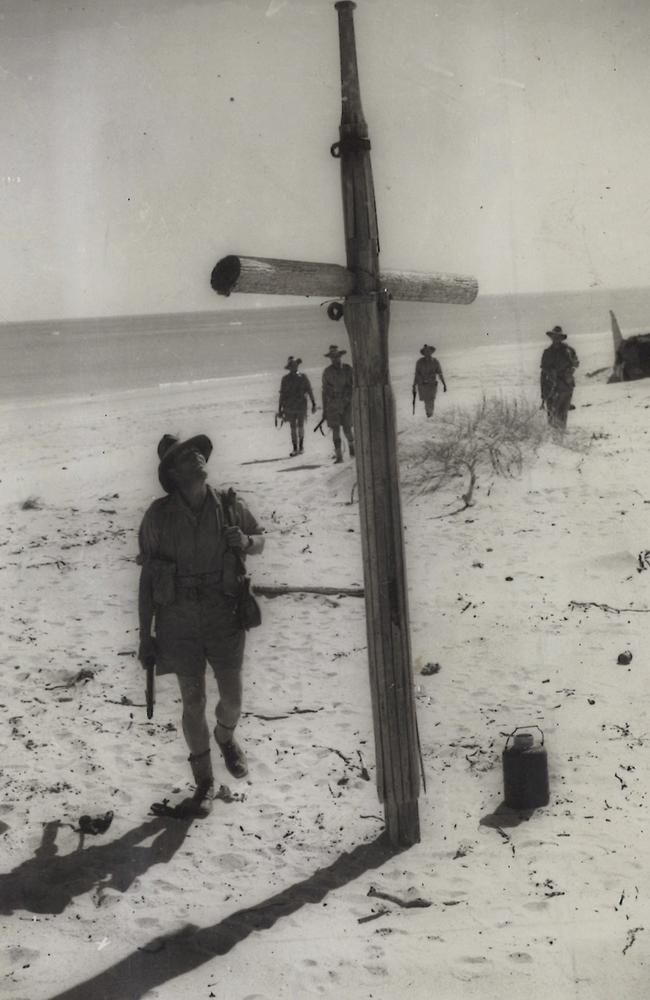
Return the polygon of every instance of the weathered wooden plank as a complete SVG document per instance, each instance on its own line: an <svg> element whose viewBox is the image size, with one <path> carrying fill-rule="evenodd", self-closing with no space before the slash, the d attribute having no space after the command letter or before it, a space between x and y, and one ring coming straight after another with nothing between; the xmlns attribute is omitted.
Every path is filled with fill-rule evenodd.
<svg viewBox="0 0 650 1000"><path fill-rule="evenodd" d="M289 594L298 594L305 593L317 595L338 596L364 597L364 589L359 587L352 588L342 587L339 588L327 586L301 586L279 585L262 585L256 584L251 588L256 595L272 598Z"/></svg>
<svg viewBox="0 0 650 1000"><path fill-rule="evenodd" d="M472 304L478 295L478 281L473 277L465 275L441 273L426 273L399 271L387 271L381 270L380 281L395 301L416 301L434 303L461 304Z"/></svg>
<svg viewBox="0 0 650 1000"><path fill-rule="evenodd" d="M347 269L356 276L353 292L345 297L344 318L350 341L355 378L352 405L355 424L359 505L362 530L369 668L371 684L379 795L384 805L387 835L392 843L406 846L419 841L418 795L420 782L414 745L409 746L415 712L406 609L406 583L403 558L397 550L402 543L399 480L395 475L396 431L388 374L389 293L384 292L378 264L379 247L373 183L366 124L361 107L352 14L353 0L340 0L335 5L338 12L342 89L342 108L339 144L347 262Z"/></svg>
<svg viewBox="0 0 650 1000"><path fill-rule="evenodd" d="M416 843L420 836L417 798L420 784L415 703L412 673L394 402L388 374L389 299L411 301L468 304L475 300L479 288L473 277L451 274L385 271L379 269L379 242L367 127L361 105L352 12L356 6L353 0L338 0L342 101L339 141L331 149L340 160L347 266L266 258L229 256L221 259L212 271L211 286L222 296L236 292L345 298L344 317L350 340L355 382L352 403L355 431L369 665L379 796L384 805L387 835L392 843L404 846ZM257 588L257 593L296 592L306 588Z"/></svg>
<svg viewBox="0 0 650 1000"><path fill-rule="evenodd" d="M404 585L397 588L397 599L399 604L398 621L407 625L400 635L405 662L408 666L401 669L399 683L409 685L409 692L401 691L398 697L398 704L405 706L405 742L412 756L409 767L410 777L417 776L417 782L411 781L405 794L405 798L416 800L419 794L420 768L418 749L419 740L413 688L411 639L408 624L410 620L406 576L403 518L401 506L400 476L396 436L395 445L388 449L387 456L388 478L392 486L397 505L390 523L394 533L393 546L396 563L395 572L397 578L404 581ZM395 405L392 389L389 382L384 388L384 404L388 428L392 427L395 435L396 422Z"/></svg>
<svg viewBox="0 0 650 1000"><path fill-rule="evenodd" d="M334 264L229 255L219 260L212 272L211 285L218 294L228 296L231 292L286 295L326 298L342 298L355 291L355 274L343 266ZM468 304L474 301L478 293L477 279L465 275L386 270L380 273L379 282L395 301L412 301L455 304Z"/></svg>
<svg viewBox="0 0 650 1000"><path fill-rule="evenodd" d="M388 835L394 843L415 843L419 838L417 799L419 792L419 770L408 622L399 483L397 468L394 402L388 379L388 303L371 294L346 297L345 320L349 335L355 376L353 403L359 494L369 668L376 752L378 794L385 807Z"/></svg>

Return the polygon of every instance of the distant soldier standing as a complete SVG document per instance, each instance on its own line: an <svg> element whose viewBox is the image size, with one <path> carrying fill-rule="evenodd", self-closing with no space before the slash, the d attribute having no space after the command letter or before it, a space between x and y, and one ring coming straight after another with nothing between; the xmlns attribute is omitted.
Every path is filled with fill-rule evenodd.
<svg viewBox="0 0 650 1000"><path fill-rule="evenodd" d="M575 350L565 342L567 337L560 326L556 326L545 334L552 340L551 346L547 347L542 354L540 384L542 406L546 408L549 424L560 429L566 428L568 414L575 385L574 371L580 364Z"/></svg>
<svg viewBox="0 0 650 1000"><path fill-rule="evenodd" d="M415 395L417 391L420 400L424 402L427 418L433 416L437 385L437 380L439 377L445 393L447 388L439 361L431 357L437 348L425 343L419 352L423 355L416 363L413 385L413 402L415 408Z"/></svg>
<svg viewBox="0 0 650 1000"><path fill-rule="evenodd" d="M303 373L298 372L298 366L302 363L301 359L290 356L284 368L289 371L282 379L280 389L278 407L278 416L290 424L291 438L293 449L289 457L304 453L304 423L307 412L307 397L311 400L313 414L317 408L309 378Z"/></svg>
<svg viewBox="0 0 650 1000"><path fill-rule="evenodd" d="M325 356L332 362L322 373L322 401L324 418L331 429L335 448L335 460L338 464L343 461L340 432L342 428L348 443L350 456L355 456L351 412L351 403L353 387L353 370L351 365L341 363L341 356L347 352L332 344Z"/></svg>

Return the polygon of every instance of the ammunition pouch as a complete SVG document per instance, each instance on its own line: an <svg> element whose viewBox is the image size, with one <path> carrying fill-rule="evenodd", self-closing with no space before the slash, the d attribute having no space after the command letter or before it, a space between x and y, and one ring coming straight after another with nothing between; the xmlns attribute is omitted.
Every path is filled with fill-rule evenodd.
<svg viewBox="0 0 650 1000"><path fill-rule="evenodd" d="M258 602L252 592L251 587L251 578L247 576L241 580L241 592L238 600L237 611L239 618L239 622L243 630L248 630L260 626L262 621L261 609Z"/></svg>
<svg viewBox="0 0 650 1000"><path fill-rule="evenodd" d="M192 601L200 601L210 593L217 591L221 592L221 575L217 573L209 573L205 573L177 576L176 581L177 597L186 599Z"/></svg>
<svg viewBox="0 0 650 1000"><path fill-rule="evenodd" d="M173 603L176 597L176 564L170 561L156 558L148 560L152 583L152 595L154 603L158 606L166 606Z"/></svg>

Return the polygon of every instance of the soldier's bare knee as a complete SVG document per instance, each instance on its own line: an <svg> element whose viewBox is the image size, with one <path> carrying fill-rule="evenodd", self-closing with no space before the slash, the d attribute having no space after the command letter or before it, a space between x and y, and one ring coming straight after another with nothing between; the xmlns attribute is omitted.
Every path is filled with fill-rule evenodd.
<svg viewBox="0 0 650 1000"><path fill-rule="evenodd" d="M205 711L206 704L207 700L205 691L198 687L189 686L185 686L182 691L182 701L184 711L189 714L200 714Z"/></svg>

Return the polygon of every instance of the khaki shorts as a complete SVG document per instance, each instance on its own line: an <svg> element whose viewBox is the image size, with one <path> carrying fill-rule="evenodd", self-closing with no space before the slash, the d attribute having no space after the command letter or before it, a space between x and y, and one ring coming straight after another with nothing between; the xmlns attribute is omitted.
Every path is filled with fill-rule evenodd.
<svg viewBox="0 0 650 1000"><path fill-rule="evenodd" d="M204 591L186 594L181 593L173 603L157 609L156 614L157 674L175 673L190 676L203 674L208 662L216 676L223 671L239 671L242 667L245 643L245 632L239 627L236 615L236 600L220 592Z"/></svg>

